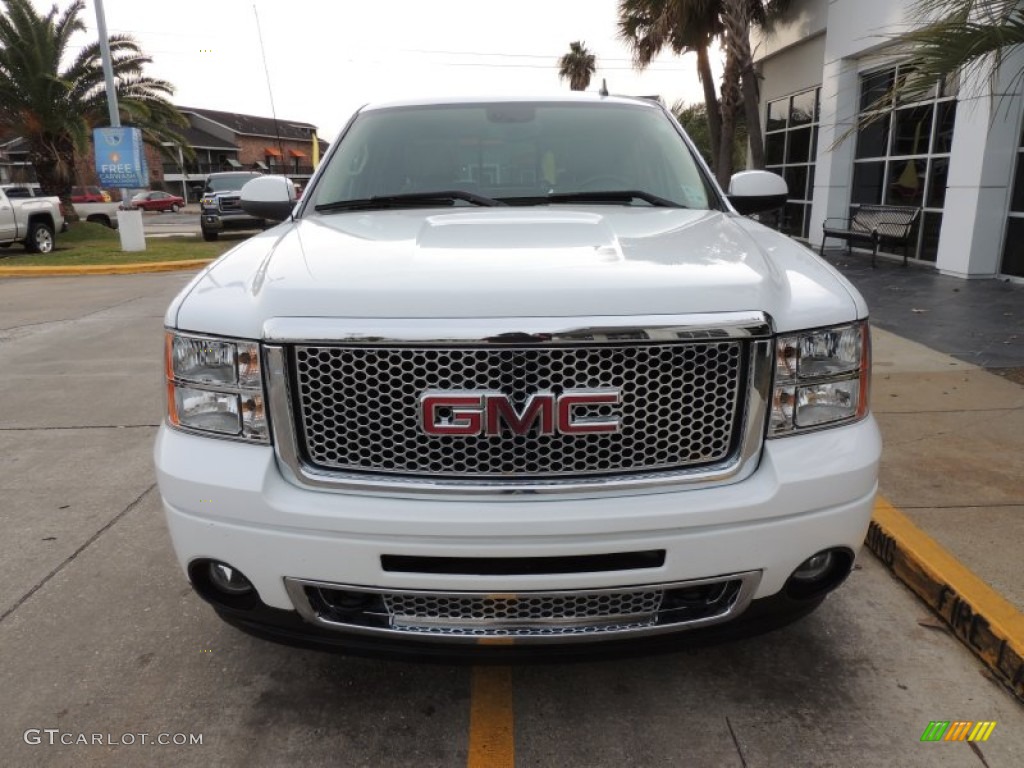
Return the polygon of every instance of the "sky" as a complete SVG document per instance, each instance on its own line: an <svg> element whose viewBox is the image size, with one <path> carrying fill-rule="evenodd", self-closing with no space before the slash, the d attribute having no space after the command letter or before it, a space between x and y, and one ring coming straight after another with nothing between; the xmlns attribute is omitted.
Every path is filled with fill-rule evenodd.
<svg viewBox="0 0 1024 768"><path fill-rule="evenodd" d="M597 58L597 71L588 90L598 91L603 78L613 94L661 95L669 105L680 99L689 103L703 100L694 56L661 55L643 74L632 69L629 50L616 39L617 0L521 0L501 3L487 0L220 0L103 0L109 34L130 33L153 60L146 74L173 82L176 90L173 100L178 105L271 116L271 94L278 119L314 123L321 137L332 141L354 111L367 102L423 96L553 94L568 91L568 83L558 79L556 62L574 40L582 40ZM89 32L72 40L74 47L97 38L95 1L87 0L82 16ZM31 0L41 12L50 8L53 2ZM72 0L55 0L62 11ZM265 70L260 43L261 33L266 56Z"/></svg>

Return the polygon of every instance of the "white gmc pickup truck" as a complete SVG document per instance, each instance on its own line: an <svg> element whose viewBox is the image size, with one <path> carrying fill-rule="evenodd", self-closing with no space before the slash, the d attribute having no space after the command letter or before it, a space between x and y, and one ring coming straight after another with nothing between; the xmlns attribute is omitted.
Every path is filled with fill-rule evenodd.
<svg viewBox="0 0 1024 768"><path fill-rule="evenodd" d="M803 246L740 215L779 206L787 191L780 177L756 171L737 174L725 195L669 112L650 100L579 95L531 100L460 100L391 103L361 108L332 147L299 204L284 177L259 177L241 191L250 214L284 222L237 246L196 276L166 314L166 418L154 448L159 484L177 557L198 594L232 625L271 640L353 652L407 655L470 653L510 658L519 653L565 654L674 647L688 635L713 639L779 626L810 611L849 574L871 516L881 444L868 404L870 349L866 304L848 282Z"/></svg>

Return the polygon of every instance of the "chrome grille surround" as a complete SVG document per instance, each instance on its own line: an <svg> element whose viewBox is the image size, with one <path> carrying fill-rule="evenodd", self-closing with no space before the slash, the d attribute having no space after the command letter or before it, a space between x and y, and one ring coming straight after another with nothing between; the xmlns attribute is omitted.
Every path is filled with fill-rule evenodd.
<svg viewBox="0 0 1024 768"><path fill-rule="evenodd" d="M232 212L242 210L240 200L240 196L236 195L230 196L219 196L218 201L219 207L221 211Z"/></svg>
<svg viewBox="0 0 1024 768"><path fill-rule="evenodd" d="M264 337L269 413L279 465L287 480L304 487L409 495L427 494L480 494L633 492L673 485L696 487L740 480L754 470L762 445L771 378L771 320L761 312L742 312L705 315L583 318L443 319L426 321L281 318L265 322ZM557 473L544 473L533 445L537 436L480 438L472 446L466 437L460 447L447 438L437 438L435 467L384 467L319 464L334 448L326 432L310 452L297 406L311 392L308 371L305 382L291 380L296 348L315 356L318 377L332 380L334 370L355 366L344 357L350 350L414 360L420 354L424 367L432 353L452 354L452 349L466 361L482 354L484 360L500 358L582 360L605 353L610 361L617 353L636 362L658 356L659 363L670 367L674 361L694 367L724 350L735 390L724 393L697 370L692 378L711 402L723 401L733 423L727 439L713 435L708 447L695 440L680 463L680 434L662 435L654 439L656 461L643 465L615 464L615 447L595 441L583 455L598 458L598 467L577 464L576 451L556 446L564 462ZM526 365L511 366L512 394L520 396L533 384L520 385L523 376L550 376L553 386L571 386L558 379L562 371L528 371ZM362 463L374 452L359 447L347 455ZM471 465L482 441L487 444L483 464ZM637 424L632 441L643 448L642 424ZM631 376L624 369L615 372L629 388ZM509 445L504 463L488 466ZM408 408L400 416L416 420L416 409ZM463 455L462 463L452 463L453 447ZM719 402L718 424L711 429L722 429L723 405ZM475 367L467 373L463 365L462 375L481 376ZM404 384L399 377L391 377L392 387ZM648 370L639 377L658 382ZM382 422L397 421L392 410ZM410 386L401 395L408 398Z"/></svg>
<svg viewBox="0 0 1024 768"><path fill-rule="evenodd" d="M456 478L493 477L535 478L664 470L722 461L733 448L745 366L742 340L668 344L588 347L435 348L359 346L295 346L292 358L305 454L313 465L327 469ZM621 430L616 434L518 435L458 437L424 435L419 422L419 395L428 390L505 392L520 411L531 393L561 389L620 388L622 405L587 408L588 417L609 419L621 414Z"/></svg>
<svg viewBox="0 0 1024 768"><path fill-rule="evenodd" d="M595 641L659 634L717 624L735 618L747 608L759 582L760 570L698 580L620 588L506 593L463 592L429 592L410 590L389 590L291 578L285 580L287 591L299 614L310 623L339 631L373 635L403 636L430 641L473 643L507 637L517 644Z"/></svg>

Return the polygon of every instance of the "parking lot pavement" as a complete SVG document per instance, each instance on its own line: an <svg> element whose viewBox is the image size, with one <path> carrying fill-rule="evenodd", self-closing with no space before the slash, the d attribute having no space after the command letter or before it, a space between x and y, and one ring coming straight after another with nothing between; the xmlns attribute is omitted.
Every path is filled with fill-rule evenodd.
<svg viewBox="0 0 1024 768"><path fill-rule="evenodd" d="M162 409L160 358L163 308L189 275L175 274L0 281L0 558L0 763L14 766L279 765L471 766L485 719L470 719L481 698L494 699L512 741L499 745L491 764L582 766L983 766L1024 765L1024 710L931 615L928 610L866 552L848 582L808 619L778 632L725 645L613 662L515 667L509 690L473 684L477 672L468 667L366 660L291 649L250 638L221 623L191 592L173 557L153 479L150 447ZM923 730L933 720L994 720L998 726L985 744L920 742ZM202 738L201 745L143 744L152 741ZM102 744L61 745L96 734Z"/></svg>

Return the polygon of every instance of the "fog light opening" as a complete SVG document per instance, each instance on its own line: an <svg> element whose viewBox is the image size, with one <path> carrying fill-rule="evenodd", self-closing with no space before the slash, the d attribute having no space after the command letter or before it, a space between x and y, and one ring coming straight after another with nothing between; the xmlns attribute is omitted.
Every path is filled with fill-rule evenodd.
<svg viewBox="0 0 1024 768"><path fill-rule="evenodd" d="M814 555L803 562L792 574L792 578L797 581L812 582L820 578L827 572L832 564L834 558L832 552L826 551Z"/></svg>
<svg viewBox="0 0 1024 768"><path fill-rule="evenodd" d="M214 587L228 595L233 596L245 595L253 592L254 588L250 581L240 571L225 563L217 561L211 561L209 565L209 573L211 582Z"/></svg>
<svg viewBox="0 0 1024 768"><path fill-rule="evenodd" d="M188 570L189 577L194 589L200 597L216 606L234 609L248 610L260 604L259 596L252 582L237 568L225 562L207 559L198 559L190 563Z"/></svg>
<svg viewBox="0 0 1024 768"><path fill-rule="evenodd" d="M834 548L816 553L801 563L794 571L786 583L785 590L790 597L796 599L806 599L820 597L836 588L845 580L853 565L853 553L844 548Z"/></svg>

